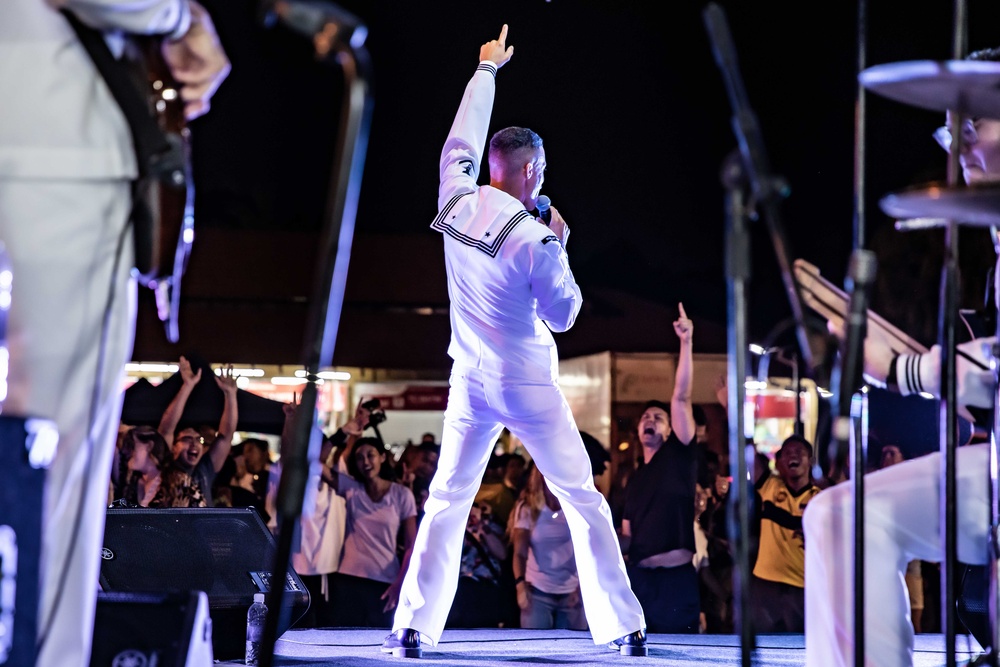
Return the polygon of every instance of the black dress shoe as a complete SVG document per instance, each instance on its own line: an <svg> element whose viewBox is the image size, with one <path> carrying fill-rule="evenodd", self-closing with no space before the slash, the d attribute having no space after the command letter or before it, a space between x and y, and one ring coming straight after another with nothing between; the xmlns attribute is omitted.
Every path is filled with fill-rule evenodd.
<svg viewBox="0 0 1000 667"><path fill-rule="evenodd" d="M608 644L609 649L617 651L626 656L648 656L648 651L645 630L638 630L615 640Z"/></svg>
<svg viewBox="0 0 1000 667"><path fill-rule="evenodd" d="M413 629L403 628L392 633L386 637L381 647L381 652L386 653L391 653L394 657L411 658L420 658L422 655L421 640L419 632Z"/></svg>

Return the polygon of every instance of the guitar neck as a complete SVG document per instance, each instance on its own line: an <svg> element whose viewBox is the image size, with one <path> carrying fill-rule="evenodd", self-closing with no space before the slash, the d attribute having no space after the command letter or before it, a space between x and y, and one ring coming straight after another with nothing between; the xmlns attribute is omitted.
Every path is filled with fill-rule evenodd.
<svg viewBox="0 0 1000 667"><path fill-rule="evenodd" d="M847 316L850 298L848 294L824 278L817 267L801 259L795 259L793 266L794 277L800 286L804 303L827 319L834 322L844 322ZM882 338L892 349L894 353L923 354L928 352L926 347L878 314L869 309L867 313L868 323L868 334Z"/></svg>

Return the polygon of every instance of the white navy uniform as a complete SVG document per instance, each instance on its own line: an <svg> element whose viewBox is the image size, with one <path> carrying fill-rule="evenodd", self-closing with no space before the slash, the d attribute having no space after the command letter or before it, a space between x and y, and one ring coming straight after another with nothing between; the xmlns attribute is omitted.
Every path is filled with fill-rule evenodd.
<svg viewBox="0 0 1000 667"><path fill-rule="evenodd" d="M865 475L865 664L872 667L909 667L913 666L914 630L910 620L910 603L903 575L910 560L940 561L942 555L940 512L940 454L936 452L899 463ZM813 498L803 516L805 548L805 664L827 667L853 667L854 637L853 556L854 524L852 486L843 482L820 492ZM962 562L975 565L986 564L989 526L988 444L959 446L956 451L957 517L957 558Z"/></svg>
<svg viewBox="0 0 1000 667"><path fill-rule="evenodd" d="M911 560L942 561L941 525L941 455L936 451L865 475L864 519L865 575L865 664L874 667L912 667L915 632L910 618L910 599L903 574ZM834 667L854 666L854 521L853 488L844 482L822 491L813 499L802 517L805 543L805 616L806 664ZM990 518L989 444L962 445L956 449L957 528L957 558L964 563L981 566L987 562ZM956 402L960 411L966 406L992 408L996 391L987 357L996 337L980 338L959 345L956 360ZM917 355L900 354L896 360L894 381L901 396L922 393L940 397L940 348L936 344L928 353Z"/></svg>
<svg viewBox="0 0 1000 667"><path fill-rule="evenodd" d="M606 643L646 627L642 609L631 590L607 502L594 485L590 461L570 409L558 385L558 354L551 331L563 332L572 326L583 302L560 239L525 210L521 202L499 189L477 185L493 105L497 67L484 59L469 83L441 155L438 214L430 226L444 235L452 330L449 352L453 363L440 455L395 615L393 629L414 628L433 646L439 641L456 591L463 537L469 512L494 445L505 426L522 441L564 509L572 533L584 604L594 643Z"/></svg>
<svg viewBox="0 0 1000 667"><path fill-rule="evenodd" d="M10 255L13 277L9 330L9 392L3 403L3 415L46 418L56 422L60 437L55 458L46 474L43 509L39 633L45 635L36 663L41 666L88 666L112 457L119 426L124 365L132 352L136 287L129 274L133 263L131 227L127 224L131 203L130 182L136 175L136 161L126 120L66 18L55 9L55 4L72 8L85 23L105 31L112 46L122 45L115 32L184 35L192 20L187 0L1 0L0 5L0 87L4 92L0 142L0 238Z"/></svg>

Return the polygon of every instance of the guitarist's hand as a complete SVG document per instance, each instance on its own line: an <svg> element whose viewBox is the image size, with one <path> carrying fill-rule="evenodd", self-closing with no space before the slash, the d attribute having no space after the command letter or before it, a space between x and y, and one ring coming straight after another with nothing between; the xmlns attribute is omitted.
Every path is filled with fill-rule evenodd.
<svg viewBox="0 0 1000 667"><path fill-rule="evenodd" d="M891 362L895 355L891 346L877 330L869 329L868 334L865 338L863 352L863 373L881 383L886 382ZM842 346L847 337L846 326L843 319L830 317L827 322L827 330L836 337Z"/></svg>
<svg viewBox="0 0 1000 667"><path fill-rule="evenodd" d="M231 65L222 47L209 14L199 3L189 0L191 11L191 24L187 33L179 39L164 41L162 49L163 57L174 78L181 86L180 94L185 106L185 115L188 121L207 113L210 107L210 99L229 73Z"/></svg>

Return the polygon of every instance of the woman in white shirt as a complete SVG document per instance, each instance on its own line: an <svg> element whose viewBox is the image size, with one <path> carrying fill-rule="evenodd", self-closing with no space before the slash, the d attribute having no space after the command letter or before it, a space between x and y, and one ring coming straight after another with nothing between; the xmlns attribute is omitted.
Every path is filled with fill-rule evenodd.
<svg viewBox="0 0 1000 667"><path fill-rule="evenodd" d="M566 628L587 631L588 624L584 613L571 535L559 501L549 490L541 473L532 462L527 487L512 511L513 572L515 577L518 605L521 610L521 628L537 629Z"/></svg>
<svg viewBox="0 0 1000 667"><path fill-rule="evenodd" d="M333 472L330 481L337 494L345 498L347 517L343 549L338 571L332 578L334 624L343 627L391 627L393 613L397 605L400 587L407 568L416 534L416 505L413 494L406 486L380 476L386 460L386 452L378 438L364 437L354 443L347 458L348 474ZM402 556L398 556L397 545L401 548Z"/></svg>

